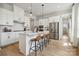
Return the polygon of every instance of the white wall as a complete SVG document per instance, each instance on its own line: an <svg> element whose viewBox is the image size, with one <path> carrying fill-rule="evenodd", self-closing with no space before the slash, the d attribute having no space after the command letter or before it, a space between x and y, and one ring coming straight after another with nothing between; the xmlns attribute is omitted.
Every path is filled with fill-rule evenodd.
<svg viewBox="0 0 79 59"><path fill-rule="evenodd" d="M78 37L79 39L79 25L78 27L79 23L78 25L79 21L79 5L75 4L72 8L72 41L74 46L77 47L77 46L79 42Z"/></svg>
<svg viewBox="0 0 79 59"><path fill-rule="evenodd" d="M59 22L59 39L61 39L63 34L63 25L61 24L63 24L61 15L60 17Z"/></svg>
<svg viewBox="0 0 79 59"><path fill-rule="evenodd" d="M78 13L77 16L78 14L77 20L78 18L77 25L77 36L79 39L79 6L78 8Z"/></svg>
<svg viewBox="0 0 79 59"><path fill-rule="evenodd" d="M72 9L72 42L74 42L74 25L75 13L75 8L77 7L73 6Z"/></svg>

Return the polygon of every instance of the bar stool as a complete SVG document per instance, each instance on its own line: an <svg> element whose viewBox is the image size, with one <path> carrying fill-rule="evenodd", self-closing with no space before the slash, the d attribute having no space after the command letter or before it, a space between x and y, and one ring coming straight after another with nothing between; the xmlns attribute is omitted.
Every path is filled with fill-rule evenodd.
<svg viewBox="0 0 79 59"><path fill-rule="evenodd" d="M40 41L41 46L41 50L43 50L44 44L44 34L41 34L41 43Z"/></svg>
<svg viewBox="0 0 79 59"><path fill-rule="evenodd" d="M39 41L41 37L40 36L39 34L35 36L31 39L31 45L29 51L29 55L30 55L31 50L35 52L35 56L37 56L37 51L40 49L41 52L41 48L40 41ZM33 42L35 43L34 46L32 46ZM38 43L37 44L37 42L38 42Z"/></svg>
<svg viewBox="0 0 79 59"><path fill-rule="evenodd" d="M49 32L48 32L44 34L44 44L46 48L48 42L49 45L49 40L50 42L49 37Z"/></svg>
<svg viewBox="0 0 79 59"><path fill-rule="evenodd" d="M50 37L50 33L48 31L46 38L47 36L47 42L49 45L50 40L49 35Z"/></svg>
<svg viewBox="0 0 79 59"><path fill-rule="evenodd" d="M46 48L47 44L47 34L45 32L44 37L44 45Z"/></svg>

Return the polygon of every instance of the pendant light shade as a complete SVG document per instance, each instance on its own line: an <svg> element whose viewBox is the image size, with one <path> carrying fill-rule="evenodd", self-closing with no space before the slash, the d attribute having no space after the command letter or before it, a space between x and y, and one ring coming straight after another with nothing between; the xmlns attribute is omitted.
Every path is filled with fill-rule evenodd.
<svg viewBox="0 0 79 59"><path fill-rule="evenodd" d="M43 20L44 12L44 4L40 5L42 6L42 18Z"/></svg>
<svg viewBox="0 0 79 59"><path fill-rule="evenodd" d="M32 14L32 4L31 2L30 7L31 7L29 15L30 17L34 16Z"/></svg>

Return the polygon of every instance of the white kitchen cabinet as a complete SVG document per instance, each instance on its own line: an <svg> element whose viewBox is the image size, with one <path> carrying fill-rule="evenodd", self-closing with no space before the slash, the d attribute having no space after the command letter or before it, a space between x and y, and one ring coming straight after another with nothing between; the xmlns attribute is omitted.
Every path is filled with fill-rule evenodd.
<svg viewBox="0 0 79 59"><path fill-rule="evenodd" d="M34 26L39 26L39 20L35 19L34 22Z"/></svg>
<svg viewBox="0 0 79 59"><path fill-rule="evenodd" d="M6 43L11 44L17 42L15 36L16 36L15 33L11 33L9 34L8 32L8 41L7 39L8 42Z"/></svg>
<svg viewBox="0 0 79 59"><path fill-rule="evenodd" d="M21 22L24 22L24 10L21 8L15 5L14 6L14 20Z"/></svg>
<svg viewBox="0 0 79 59"><path fill-rule="evenodd" d="M20 32L19 34L19 32L15 32L15 40L16 42L19 41Z"/></svg>
<svg viewBox="0 0 79 59"><path fill-rule="evenodd" d="M44 19L39 19L39 25L44 25L44 21L45 23Z"/></svg>
<svg viewBox="0 0 79 59"><path fill-rule="evenodd" d="M0 25L13 25L13 12L6 9L0 8Z"/></svg>
<svg viewBox="0 0 79 59"><path fill-rule="evenodd" d="M13 25L14 24L13 21L14 19L13 12L9 11L7 11L7 19L8 25Z"/></svg>
<svg viewBox="0 0 79 59"><path fill-rule="evenodd" d="M25 33L23 32L2 32L4 33L0 33L0 46L4 46L18 42L20 38L20 33Z"/></svg>
<svg viewBox="0 0 79 59"><path fill-rule="evenodd" d="M5 46L11 44L12 44L19 41L19 33L15 32L8 32L4 33L0 33L0 44L1 46Z"/></svg>
<svg viewBox="0 0 79 59"><path fill-rule="evenodd" d="M50 17L49 19L49 23L52 22L59 22L60 20L60 16L53 16L55 17Z"/></svg>
<svg viewBox="0 0 79 59"><path fill-rule="evenodd" d="M45 25L43 26L48 27L49 25L49 19L47 19L49 18L45 19Z"/></svg>
<svg viewBox="0 0 79 59"><path fill-rule="evenodd" d="M6 17L7 13L5 9L0 8L0 25L4 25L7 21L7 15Z"/></svg>
<svg viewBox="0 0 79 59"><path fill-rule="evenodd" d="M49 23L49 19L39 19L39 25L43 25L44 27L48 27Z"/></svg>
<svg viewBox="0 0 79 59"><path fill-rule="evenodd" d="M0 39L1 43L0 41L1 45L2 46L6 45L8 41L7 42L8 36L5 35L7 34L2 34L1 32L0 37L1 35Z"/></svg>

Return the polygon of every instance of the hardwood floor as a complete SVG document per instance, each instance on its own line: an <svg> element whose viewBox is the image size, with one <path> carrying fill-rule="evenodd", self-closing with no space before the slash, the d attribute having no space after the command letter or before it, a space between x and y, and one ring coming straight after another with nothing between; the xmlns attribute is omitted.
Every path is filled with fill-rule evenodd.
<svg viewBox="0 0 79 59"><path fill-rule="evenodd" d="M65 37L61 40L53 40L52 38L48 46L44 48L44 50L40 52L39 50L37 54L39 55L37 56L78 56L79 54L79 49L78 48L74 48L69 41L67 37ZM31 56L34 56L34 54L33 52Z"/></svg>
<svg viewBox="0 0 79 59"><path fill-rule="evenodd" d="M63 38L62 40L53 40L52 38L48 46L47 44L47 47L44 47L43 51L38 51L38 54L37 52L38 56L78 56L79 54L79 49L78 48L74 48L70 43L69 45L70 42L66 39ZM4 47L4 48L0 50L0 56L24 56L24 55L20 53L18 47L19 49L19 46L17 42L16 44L10 45L6 47ZM34 54L33 52L31 56L34 56Z"/></svg>
<svg viewBox="0 0 79 59"><path fill-rule="evenodd" d="M75 48L71 46L66 46L62 45L65 43L61 43L61 40L51 40L50 44L46 47L45 47L43 51L38 51L37 54L39 56L78 56L79 54L79 49L77 48ZM32 53L31 56L34 56L34 53Z"/></svg>
<svg viewBox="0 0 79 59"><path fill-rule="evenodd" d="M18 44L20 43L16 43L11 45L10 45L2 48L0 51L0 56L23 56L23 54L19 52L19 48L18 50L19 46Z"/></svg>

